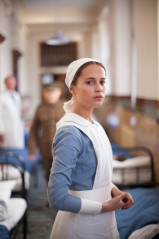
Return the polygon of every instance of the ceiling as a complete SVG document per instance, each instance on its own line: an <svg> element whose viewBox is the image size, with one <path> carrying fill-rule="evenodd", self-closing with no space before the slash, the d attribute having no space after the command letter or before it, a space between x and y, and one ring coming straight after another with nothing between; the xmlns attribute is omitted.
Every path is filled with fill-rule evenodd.
<svg viewBox="0 0 159 239"><path fill-rule="evenodd" d="M96 1L98 0L22 0L22 1L26 8L31 9L29 10L38 9L42 9L57 8L73 8L84 9L88 9L92 8L95 4L95 2L100 2L100 0Z"/></svg>
<svg viewBox="0 0 159 239"><path fill-rule="evenodd" d="M108 0L18 0L21 4L22 8L21 17L22 22L28 26L30 30L38 30L38 31L43 29L45 31L51 27L53 30L53 25L61 24L60 28L69 26L70 27L81 24L85 27L86 26L88 27L93 24L96 20L99 12L102 7Z"/></svg>
<svg viewBox="0 0 159 239"><path fill-rule="evenodd" d="M73 41L77 41L81 39L85 34L91 35L92 29L97 22L99 14L101 10L108 0L12 0L16 2L20 5L20 12L19 17L20 21L23 25L27 27L27 31L30 36L36 36L40 41L44 41L51 37L55 34L56 30L60 30L62 33ZM4 0L7 1L13 1L11 0Z"/></svg>

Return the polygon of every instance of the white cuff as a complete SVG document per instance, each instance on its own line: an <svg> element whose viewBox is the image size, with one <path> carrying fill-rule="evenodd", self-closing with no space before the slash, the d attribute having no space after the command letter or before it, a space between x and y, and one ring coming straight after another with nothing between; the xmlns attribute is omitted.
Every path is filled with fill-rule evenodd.
<svg viewBox="0 0 159 239"><path fill-rule="evenodd" d="M101 212L102 208L102 203L100 202L93 201L85 199L81 199L81 208L79 212L79 213L86 214L99 214Z"/></svg>
<svg viewBox="0 0 159 239"><path fill-rule="evenodd" d="M112 189L113 188L117 186L112 183L111 184L111 191Z"/></svg>

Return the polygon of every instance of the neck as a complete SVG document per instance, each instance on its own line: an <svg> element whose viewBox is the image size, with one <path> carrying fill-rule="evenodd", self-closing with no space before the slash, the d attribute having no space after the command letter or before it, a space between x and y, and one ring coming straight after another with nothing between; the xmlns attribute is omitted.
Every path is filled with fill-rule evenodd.
<svg viewBox="0 0 159 239"><path fill-rule="evenodd" d="M12 93L13 92L15 92L15 90L13 89L8 89L8 91Z"/></svg>
<svg viewBox="0 0 159 239"><path fill-rule="evenodd" d="M94 123L92 119L92 115L93 109L89 110L88 109L80 111L79 109L74 108L72 112L73 113L74 113L86 119L92 123Z"/></svg>

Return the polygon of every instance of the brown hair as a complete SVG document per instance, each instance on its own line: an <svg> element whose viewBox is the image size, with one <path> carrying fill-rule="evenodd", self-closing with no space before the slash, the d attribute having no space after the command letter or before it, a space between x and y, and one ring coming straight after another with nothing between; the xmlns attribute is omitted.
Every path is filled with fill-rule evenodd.
<svg viewBox="0 0 159 239"><path fill-rule="evenodd" d="M89 61L91 62L87 62L80 67L79 68L75 74L72 82L71 85L76 85L77 81L77 80L81 74L84 68L88 66L89 65L93 64L101 66L105 71L106 73L106 70L102 63L94 61Z"/></svg>

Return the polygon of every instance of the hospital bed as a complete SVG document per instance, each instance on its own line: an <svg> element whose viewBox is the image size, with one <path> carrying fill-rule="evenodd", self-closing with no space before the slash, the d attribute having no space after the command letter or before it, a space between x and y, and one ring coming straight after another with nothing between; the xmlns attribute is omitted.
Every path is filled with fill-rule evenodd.
<svg viewBox="0 0 159 239"><path fill-rule="evenodd" d="M152 152L146 147L139 146L133 147L123 147L116 144L112 144L112 148L114 157L117 160L113 160L113 183L117 185L118 187L123 188L129 188L142 186L143 187L151 187L156 185L156 182L154 170L154 158Z"/></svg>
<svg viewBox="0 0 159 239"><path fill-rule="evenodd" d="M126 210L120 209L116 211L116 215L118 230L120 235L120 239L159 239L159 189L157 188L158 184L155 177L154 168L154 158L152 152L146 147L123 147L116 144L112 144L113 155L116 160L113 160L113 183L121 189L131 194L134 201L134 205L130 209Z"/></svg>
<svg viewBox="0 0 159 239"><path fill-rule="evenodd" d="M1 149L0 152L2 154L8 153L10 156L9 160L10 160L19 166L21 165L20 161L23 161L24 167L25 168L24 172L25 182L25 186L26 190L28 190L30 185L30 177L31 173L34 173L35 179L35 187L37 183L37 179L36 174L37 176L36 166L39 162L40 160L40 156L38 150L35 155L35 158L32 162L29 158L28 150L27 148L21 149L14 149L10 148L12 149ZM12 165L9 165L7 171L8 169L8 178L11 179L15 179L16 177L17 181L16 185L13 190L14 192L19 191L21 186L21 178L19 173L15 167L12 167ZM2 157L0 154L0 162ZM19 161L17 161L17 160L17 155L19 159ZM0 176L1 178L1 173Z"/></svg>
<svg viewBox="0 0 159 239"><path fill-rule="evenodd" d="M27 202L26 198L25 175L25 165L24 161L22 157L12 153L2 153L1 151L0 156L0 176L1 174L0 183L0 206L1 210L0 219L0 234L2 239L7 237L7 231L10 239L16 238L15 237L17 232L20 224L22 223L23 227L23 239L26 239L27 231ZM15 169L19 174L21 179L21 185L19 189L17 191L15 195L14 190L16 186L19 179L19 176L17 180L16 178L16 177L11 179L10 176L9 171L10 173L10 167Z"/></svg>

